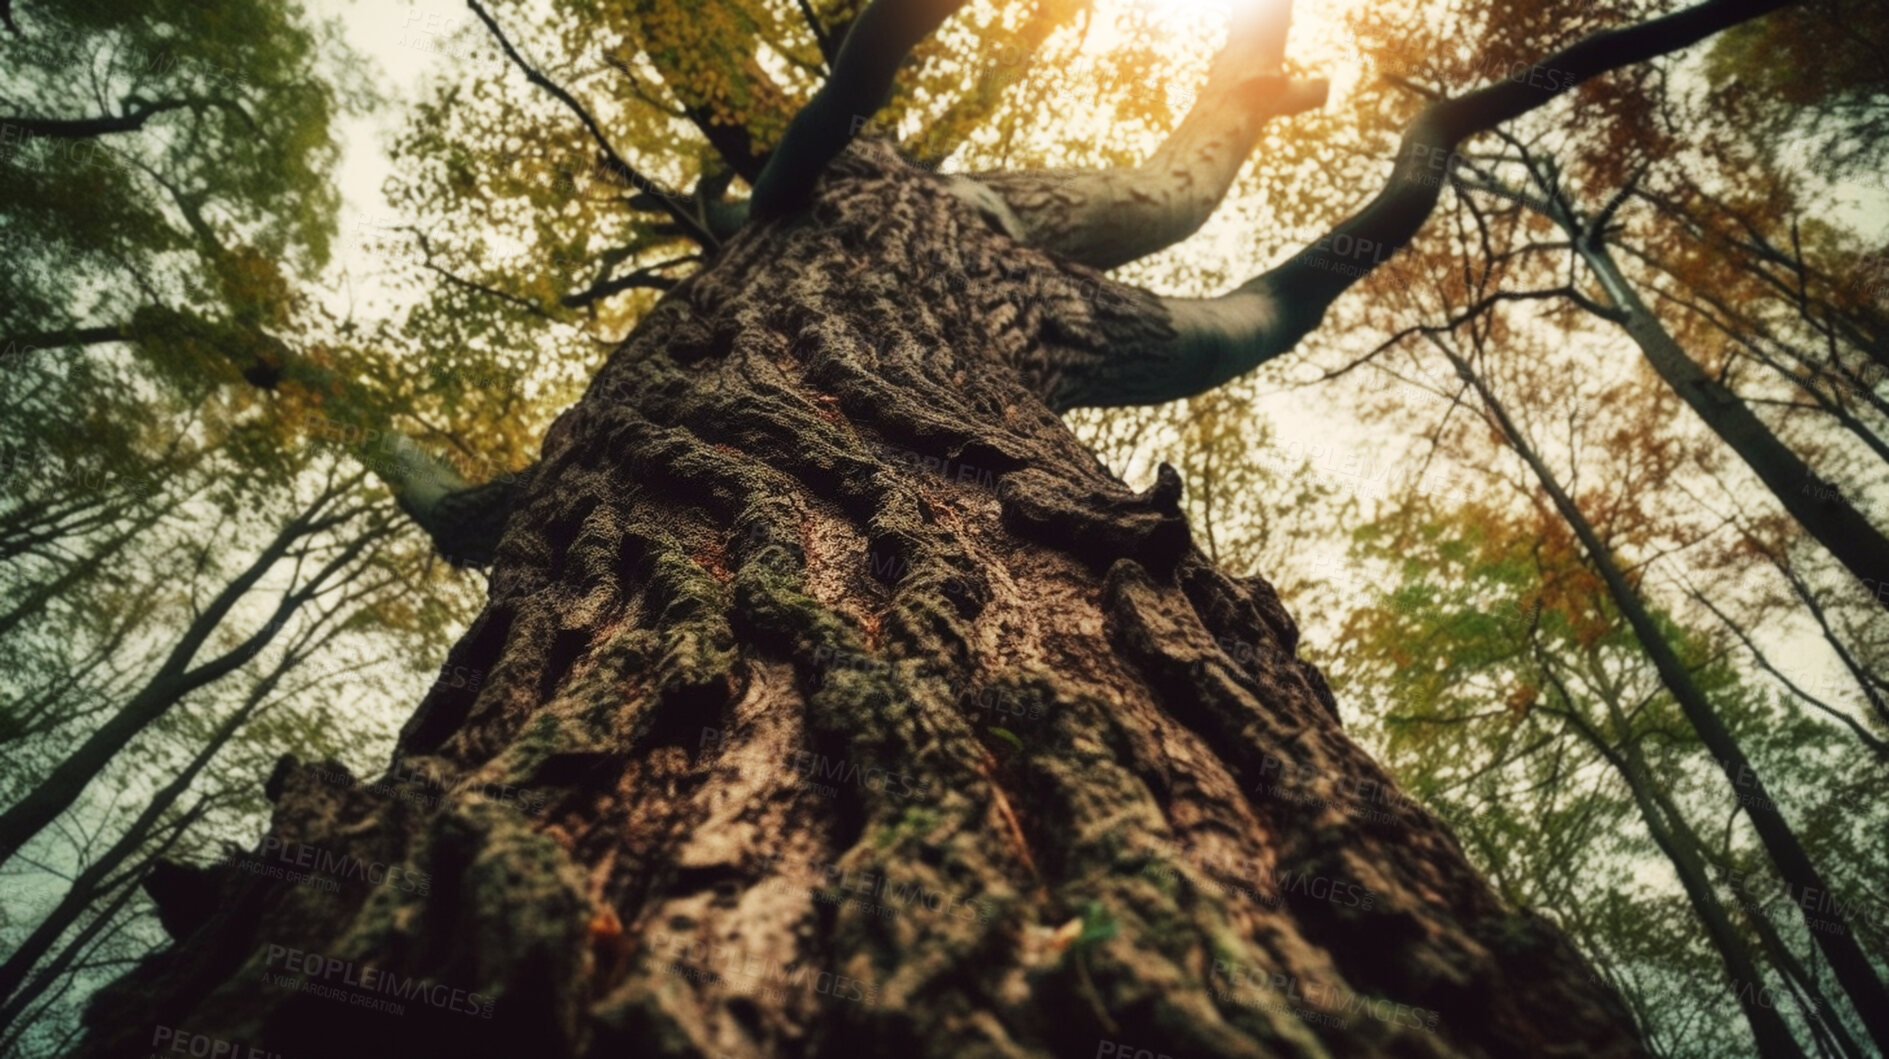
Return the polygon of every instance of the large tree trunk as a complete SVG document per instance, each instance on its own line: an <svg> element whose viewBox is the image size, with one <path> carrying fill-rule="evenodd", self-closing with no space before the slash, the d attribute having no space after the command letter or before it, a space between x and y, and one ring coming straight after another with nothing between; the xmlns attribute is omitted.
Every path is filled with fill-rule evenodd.
<svg viewBox="0 0 1889 1059"><path fill-rule="evenodd" d="M490 601L403 732L387 788L446 787L435 803L396 797L287 760L269 782L275 819L257 857L311 847L345 878L334 893L222 868L159 900L181 942L98 995L82 1056L137 1055L184 1034L301 1056L1113 1055L1105 1043L1179 1056L1631 1056L1643 1054L1623 1005L1549 923L1500 903L1448 832L1346 737L1320 674L1294 657L1297 631L1268 584L1216 571L1190 543L1172 471L1138 496L1106 472L1047 408L1044 397L1103 328L1094 274L1014 244L935 178L864 142L830 165L808 213L749 228L652 311L550 432L496 554ZM404 866L369 887L348 863ZM351 997L403 1002L400 1016Z"/></svg>

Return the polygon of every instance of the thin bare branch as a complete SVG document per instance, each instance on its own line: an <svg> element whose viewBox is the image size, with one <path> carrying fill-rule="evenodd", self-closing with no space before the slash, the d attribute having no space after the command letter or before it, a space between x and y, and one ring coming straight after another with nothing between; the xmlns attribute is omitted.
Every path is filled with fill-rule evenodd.
<svg viewBox="0 0 1889 1059"><path fill-rule="evenodd" d="M683 255L636 269L622 276L601 280L585 290L566 295L561 300L562 305L572 308L580 308L626 290L640 288L667 291L681 281L661 274L661 270L676 265L700 260L700 255Z"/></svg>
<svg viewBox="0 0 1889 1059"><path fill-rule="evenodd" d="M478 0L467 0L468 6L494 36L509 59L524 73L528 80L556 98L582 122L599 148L605 163L614 175L629 185L655 196L681 229L704 246L712 247L719 244L702 220L683 207L691 199L668 188L629 165L618 153L588 110L564 89L548 78L522 56Z"/></svg>
<svg viewBox="0 0 1889 1059"><path fill-rule="evenodd" d="M797 0L805 22L815 39L828 71L832 70L837 59L838 52L835 43L813 10L809 0Z"/></svg>

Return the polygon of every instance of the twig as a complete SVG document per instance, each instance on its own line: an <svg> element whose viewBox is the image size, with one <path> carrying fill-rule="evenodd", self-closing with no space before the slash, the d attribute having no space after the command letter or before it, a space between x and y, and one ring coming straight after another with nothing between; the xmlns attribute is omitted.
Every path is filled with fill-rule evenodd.
<svg viewBox="0 0 1889 1059"><path fill-rule="evenodd" d="M510 60L524 73L530 82L539 86L560 101L579 118L616 174L634 186L657 196L664 208L691 238L707 247L716 247L718 242L700 219L681 206L688 198L667 188L633 168L619 155L588 110L564 89L547 78L526 60L514 47L493 18L486 11L478 0L467 0L468 6L488 28Z"/></svg>

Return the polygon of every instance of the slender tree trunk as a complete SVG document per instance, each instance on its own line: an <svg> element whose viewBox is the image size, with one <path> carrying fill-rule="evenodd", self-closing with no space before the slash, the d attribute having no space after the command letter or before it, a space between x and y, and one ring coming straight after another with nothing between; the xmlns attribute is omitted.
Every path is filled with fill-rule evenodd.
<svg viewBox="0 0 1889 1059"><path fill-rule="evenodd" d="M10 703L9 713L0 729L0 745L51 731L65 724L78 723L99 709L80 705L81 701L91 699L96 683L87 685L87 680L107 666L128 639L135 620L120 619L105 640L98 642L85 657L71 660L49 685L35 693L32 699Z"/></svg>
<svg viewBox="0 0 1889 1059"><path fill-rule="evenodd" d="M250 689L242 704L207 737L182 771L163 787L155 791L123 834L80 872L59 902L15 951L0 962L0 1030L4 1030L36 995L38 991L22 991L15 996L34 966L95 901L111 874L146 845L165 815L269 695L299 658L291 653Z"/></svg>
<svg viewBox="0 0 1889 1059"><path fill-rule="evenodd" d="M1889 583L1889 540L1846 497L1829 485L1771 431L1734 392L1706 373L1679 345L1620 272L1608 249L1597 240L1577 236L1576 245L1624 318L1619 325L1632 337L1656 372L1767 486L1786 510L1884 606L1889 608L1889 591L1877 591Z"/></svg>
<svg viewBox="0 0 1889 1059"><path fill-rule="evenodd" d="M27 590L23 599L0 616L0 637L4 637L23 621L37 614L52 600L61 597L80 581L98 575L101 567L127 544L147 531L167 513L166 508L160 507L136 517L126 519L123 529L110 537L84 557L73 560L66 569L51 579Z"/></svg>
<svg viewBox="0 0 1889 1059"><path fill-rule="evenodd" d="M1740 804L1745 805L1768 855L1787 885L1810 930L1879 1049L1889 1051L1889 995L1839 909L1822 907L1834 893L1767 792L1764 781L1661 632L1635 589L1629 584L1610 551L1482 379L1463 358L1438 339L1437 344L1463 378L1471 384L1508 443L1527 464L1583 546L1617 606L1653 662L1665 686L1720 767Z"/></svg>
<svg viewBox="0 0 1889 1059"><path fill-rule="evenodd" d="M145 1054L162 1028L296 1054L507 1056L1094 1056L1105 1041L1181 1056L1641 1056L1626 1010L1553 927L1498 901L1445 830L1345 736L1323 678L1295 655L1297 630L1266 582L1221 574L1191 544L1172 470L1139 496L1114 479L1047 409L1071 330L1095 327L1077 293L1089 275L1010 242L944 186L872 143L855 145L827 170L808 214L750 227L653 310L550 432L497 551L488 606L448 658L449 672L404 728L387 786L437 798L423 806L289 760L271 777L272 841L421 872L429 884L315 893L227 869L204 874L201 916L170 915L181 941L99 995L80 1056ZM416 981L429 987L397 1017L362 1005Z"/></svg>
<svg viewBox="0 0 1889 1059"><path fill-rule="evenodd" d="M1758 542L1754 534L1748 532L1746 536L1772 563L1790 586L1794 594L1816 622L1823 638L1856 682L1860 691L1880 722L1889 727L1889 703L1884 697L1871 670L1852 652L1831 622L1829 612L1803 577L1792 565L1789 555L1775 546Z"/></svg>
<svg viewBox="0 0 1889 1059"><path fill-rule="evenodd" d="M193 661L235 606L300 540L347 519L347 514L315 517L320 504L289 522L270 544L197 615L148 682L72 751L23 797L0 814L0 864L4 864L15 852L79 798L82 791L131 740L193 691L219 680L252 658L274 638L289 617L321 583L339 572L370 540L365 534L325 564L306 584L284 593L270 620L235 647L193 666Z"/></svg>
<svg viewBox="0 0 1889 1059"><path fill-rule="evenodd" d="M37 978L27 986L29 995L22 994L22 1009L38 1001L53 982L66 975L85 950L99 941L99 936L141 893L136 880L127 879L119 886L116 893L104 902L97 915L71 939L44 971L44 982ZM50 1005L60 999L56 994L38 1009L26 1012L30 1017L15 1023L6 1033L0 1035L0 1054L13 1055L25 1052L18 1047ZM181 826L164 845L166 851L182 830ZM64 1054L56 1048L43 1054Z"/></svg>
<svg viewBox="0 0 1889 1059"><path fill-rule="evenodd" d="M1651 772L1627 722L1608 689L1601 695L1618 743L1610 748L1600 733L1577 718L1573 727L1613 764L1625 782L1651 837L1667 858L1727 972L1730 988L1752 1031L1759 1055L1769 1057L1799 1057L1804 1054L1778 1010L1764 1003L1764 981L1751 952L1714 889L1696 836L1671 804L1660 799ZM1577 707L1570 701L1570 714Z"/></svg>
<svg viewBox="0 0 1889 1059"><path fill-rule="evenodd" d="M1758 937L1766 957L1785 977L1796 985L1808 1025L1820 1041L1825 1037L1832 1039L1842 1055L1863 1059L1867 1054L1836 1015L1816 978L1784 941L1764 909L1740 901L1744 917ZM1709 847L1686 820L1666 790L1655 784L1652 789L1655 798L1674 824L1674 830L1681 840L1702 851Z"/></svg>
<svg viewBox="0 0 1889 1059"><path fill-rule="evenodd" d="M1648 792L1649 783L1644 775L1637 779L1629 779L1629 788L1653 839L1669 859L1725 967L1731 991L1751 1027L1759 1056L1800 1057L1804 1054L1778 1010L1765 1002L1765 984L1752 954L1715 893L1698 849L1674 828L1668 826L1656 800Z"/></svg>
<svg viewBox="0 0 1889 1059"><path fill-rule="evenodd" d="M1688 594L1712 613L1750 652L1755 662L1788 690L1794 698L1804 702L1848 728L1860 744L1880 759L1889 761L1889 743L1872 734L1854 718L1805 690L1776 667L1758 647L1744 628L1697 590L1689 589ZM1824 627L1825 638L1847 664L1850 660L1842 645L1832 637L1826 623ZM1873 691L1864 680L1862 687L1866 695Z"/></svg>
<svg viewBox="0 0 1889 1059"><path fill-rule="evenodd" d="M42 545L76 536L100 527L112 525L122 510L109 502L115 499L97 490L76 490L79 495L40 506L22 505L8 517L0 520L0 562L6 562L31 552Z"/></svg>
<svg viewBox="0 0 1889 1059"><path fill-rule="evenodd" d="M107 880L105 872L77 881L55 915L62 913L77 894L78 910L98 904L103 896L109 894L92 918L37 975L28 980L20 978L18 991L8 996L0 1015L1 1048L8 1036L18 1039L37 1018L20 1019L69 970L78 958L139 891L137 875L161 860L208 808L201 800L169 825L167 833L127 875ZM74 915L40 947L33 957L35 962L78 916ZM42 924L21 949L36 945L46 928ZM150 834L141 834L134 846L142 846Z"/></svg>

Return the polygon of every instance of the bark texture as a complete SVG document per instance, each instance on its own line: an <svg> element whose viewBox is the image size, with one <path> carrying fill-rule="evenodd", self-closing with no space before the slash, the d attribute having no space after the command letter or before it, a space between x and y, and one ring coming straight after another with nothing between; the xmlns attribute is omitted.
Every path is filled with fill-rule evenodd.
<svg viewBox="0 0 1889 1059"><path fill-rule="evenodd" d="M1219 572L1191 544L1172 470L1140 495L1111 476L1049 410L1059 386L1093 362L1112 304L1148 297L1014 243L943 184L868 141L830 165L807 212L747 229L652 311L549 433L494 557L490 601L403 732L390 773L375 785L287 759L267 783L275 819L253 857L301 846L385 869L380 886L346 877L334 892L224 866L166 879L165 918L181 940L97 996L82 1056L144 1055L163 1028L296 1056L1095 1056L1103 1040L1175 1056L1633 1056L1643 1054L1624 1007L1548 922L1501 904L1442 825L1409 801L1345 734L1321 675L1295 656L1297 630L1268 583ZM442 986L398 1015L362 1006L390 981ZM314 953L326 974L280 977Z"/></svg>

